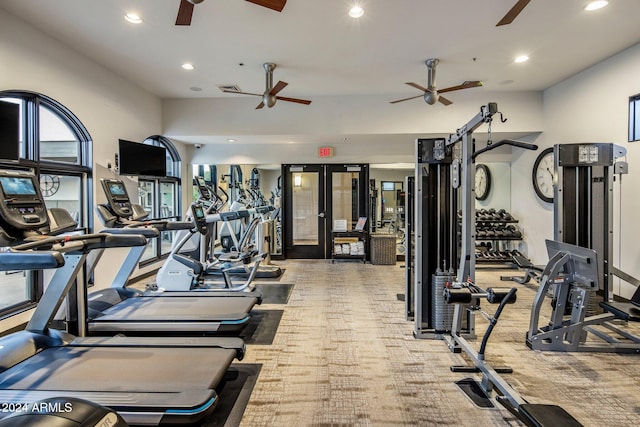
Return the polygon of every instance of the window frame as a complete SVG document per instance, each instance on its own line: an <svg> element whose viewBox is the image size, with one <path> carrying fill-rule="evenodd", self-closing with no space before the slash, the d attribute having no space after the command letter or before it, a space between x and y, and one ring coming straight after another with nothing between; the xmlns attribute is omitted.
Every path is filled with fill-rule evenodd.
<svg viewBox="0 0 640 427"><path fill-rule="evenodd" d="M81 200L82 213L80 230L93 230L93 216L90 211L93 204L93 191L88 191L92 186L93 182L92 163L92 139L87 129L77 117L66 107L52 98L37 92L17 90L0 91L0 99L9 98L21 100L21 125L22 133L21 138L23 145L18 162L8 162L0 161L0 167L7 169L33 171L39 181L41 175L48 174L75 176L80 177L83 188ZM40 160L40 107L46 108L65 123L78 142L78 163L62 162L50 160ZM34 308L40 300L44 291L44 274L42 270L26 271L25 290L31 296L22 301L0 309L0 320L30 309Z"/></svg>
<svg viewBox="0 0 640 427"><path fill-rule="evenodd" d="M629 97L629 106L628 125L629 123L628 132L628 142L633 142L640 141L640 94L637 94ZM639 126L635 126L638 124Z"/></svg>
<svg viewBox="0 0 640 427"><path fill-rule="evenodd" d="M140 176L138 179L138 189L141 182L149 182L153 183L153 189L154 199L152 211L149 216L150 219L163 219L179 221L182 217L182 206L181 159L177 150L173 144L168 138L158 135L154 135L144 139L143 144L165 148L171 160L167 165L167 176L163 177L158 177ZM161 217L161 184L169 183L175 185L174 202L176 207L175 214L167 217ZM166 232L162 232L159 237L155 238L155 249L154 254L150 257L140 261L138 266L141 268L165 259L169 256L169 252L163 253L162 248L162 240Z"/></svg>

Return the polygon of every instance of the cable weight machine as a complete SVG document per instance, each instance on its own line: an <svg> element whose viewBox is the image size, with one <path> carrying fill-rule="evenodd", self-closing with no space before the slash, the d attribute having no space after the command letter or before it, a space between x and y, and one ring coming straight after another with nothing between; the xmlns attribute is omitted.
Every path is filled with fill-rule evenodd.
<svg viewBox="0 0 640 427"><path fill-rule="evenodd" d="M416 238L414 292L414 337L419 338L444 338L452 352L465 352L471 359L473 366L451 367L453 372L477 372L483 374L480 383L470 379L478 393L488 401L495 388L499 394L498 401L516 417L529 426L580 426L581 424L559 406L530 404L501 377L499 373L511 373L511 368L494 368L484 360L488 340L504 307L516 301L516 288L483 290L475 284L475 157L503 145L533 150L538 149L536 145L516 141L506 140L493 144L491 140L491 125L494 115L500 114L501 122L506 122L495 103L488 103L480 108L480 112L449 138L417 139L416 144L415 234ZM475 314L478 310L491 322L483 336L479 351L475 350L467 338L475 336ZM473 132L483 124L489 125L489 136L486 148L475 151ZM480 310L480 298L486 298L489 303L500 304L492 317ZM454 150L456 143L460 147Z"/></svg>
<svg viewBox="0 0 640 427"><path fill-rule="evenodd" d="M491 125L494 115L500 114L501 123L506 121L499 112L496 103L489 103L480 108L480 112L454 134L446 138L416 139L415 203L414 221L415 231L415 265L413 301L414 309L414 337L419 338L442 338L452 330L453 309L441 296L446 283L463 283L475 281L475 158L479 155L504 145L535 150L538 146L517 141L505 140L495 143L491 143ZM472 132L484 124L489 124L489 139L486 147L476 151ZM467 316L463 325L464 333L471 337L474 333L474 316Z"/></svg>

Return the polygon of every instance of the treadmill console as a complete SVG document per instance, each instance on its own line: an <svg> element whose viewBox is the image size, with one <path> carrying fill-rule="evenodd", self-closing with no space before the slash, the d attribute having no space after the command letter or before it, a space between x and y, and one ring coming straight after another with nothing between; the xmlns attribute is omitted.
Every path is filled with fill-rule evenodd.
<svg viewBox="0 0 640 427"><path fill-rule="evenodd" d="M122 180L108 179L101 179L102 186L107 199L107 204L114 214L122 218L128 218L134 213L130 199L123 181Z"/></svg>
<svg viewBox="0 0 640 427"><path fill-rule="evenodd" d="M196 227L197 231L203 235L207 234L208 229L207 226L206 215L204 209L202 205L198 203L192 203L191 208L193 220Z"/></svg>
<svg viewBox="0 0 640 427"><path fill-rule="evenodd" d="M45 204L41 195L38 182L34 174L30 172L0 170L0 196L2 201L0 204L0 226L15 237L18 238L22 237L24 231L33 231L44 227L49 224L48 217Z"/></svg>

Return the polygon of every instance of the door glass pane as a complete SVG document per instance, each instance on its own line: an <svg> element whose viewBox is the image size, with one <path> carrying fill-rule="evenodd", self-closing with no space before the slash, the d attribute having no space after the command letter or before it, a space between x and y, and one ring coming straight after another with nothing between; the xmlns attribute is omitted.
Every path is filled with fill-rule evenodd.
<svg viewBox="0 0 640 427"><path fill-rule="evenodd" d="M293 198L292 202L293 212L293 245L319 245L318 214L319 199L318 201L319 175L317 172L296 172L292 173L293 189Z"/></svg>
<svg viewBox="0 0 640 427"><path fill-rule="evenodd" d="M0 310L32 299L31 292L31 287L29 286L28 273L24 271L2 271L0 274ZM9 249L7 248L0 248L0 250Z"/></svg>
<svg viewBox="0 0 640 427"><path fill-rule="evenodd" d="M1 98L2 101L19 105L19 148L18 153L20 158L25 158L26 156L24 151L25 147L24 142L24 135L25 133L23 128L24 112L24 101L20 99L4 97L5 98Z"/></svg>
<svg viewBox="0 0 640 427"><path fill-rule="evenodd" d="M332 220L347 220L347 230L352 230L357 222L359 217L358 206L358 184L359 172L332 172Z"/></svg>
<svg viewBox="0 0 640 427"><path fill-rule="evenodd" d="M176 204L176 184L171 182L160 182L160 189L161 200L160 209L160 218L175 218L178 214ZM170 252L174 233L169 231L161 232L161 254L166 254Z"/></svg>
<svg viewBox="0 0 640 427"><path fill-rule="evenodd" d="M154 207L155 202L154 181L149 181L139 180L138 185L138 202L149 215L149 218L155 218ZM157 239L150 239L140 260L143 261L157 257Z"/></svg>
<svg viewBox="0 0 640 427"><path fill-rule="evenodd" d="M175 183L169 182L161 182L160 185L161 202L160 207L160 218L166 218L173 217L177 216L176 207L176 188Z"/></svg>
<svg viewBox="0 0 640 427"><path fill-rule="evenodd" d="M382 181L381 215L382 227L388 227L390 232L394 232L398 227L398 216L402 214L402 207L403 203L402 198L403 182Z"/></svg>
<svg viewBox="0 0 640 427"><path fill-rule="evenodd" d="M46 107L42 106L39 109L40 126L39 130L40 134L40 159L79 164L79 142L76 136L71 130L65 121Z"/></svg>
<svg viewBox="0 0 640 427"><path fill-rule="evenodd" d="M73 219L78 223L78 227L82 227L82 208L81 204L82 198L82 179L78 176L68 176L53 174L48 174L44 171L40 176L40 186L44 199L47 208L61 208L67 210Z"/></svg>

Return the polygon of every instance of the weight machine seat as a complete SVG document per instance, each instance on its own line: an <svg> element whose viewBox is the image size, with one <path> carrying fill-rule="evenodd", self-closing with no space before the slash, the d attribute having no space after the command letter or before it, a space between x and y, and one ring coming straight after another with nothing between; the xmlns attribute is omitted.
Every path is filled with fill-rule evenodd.
<svg viewBox="0 0 640 427"><path fill-rule="evenodd" d="M518 411L522 421L529 426L536 427L578 427L583 425L562 408L556 405L534 404L525 403L519 406Z"/></svg>
<svg viewBox="0 0 640 427"><path fill-rule="evenodd" d="M621 302L613 301L611 302L600 302L600 306L606 311L613 314L618 318L628 321L639 322L640 320L640 307L636 304L632 302Z"/></svg>

